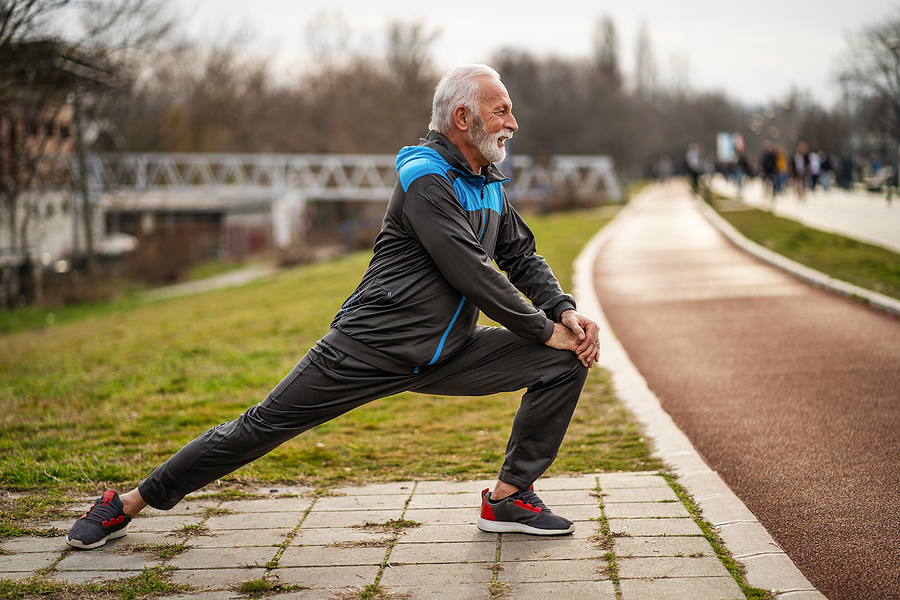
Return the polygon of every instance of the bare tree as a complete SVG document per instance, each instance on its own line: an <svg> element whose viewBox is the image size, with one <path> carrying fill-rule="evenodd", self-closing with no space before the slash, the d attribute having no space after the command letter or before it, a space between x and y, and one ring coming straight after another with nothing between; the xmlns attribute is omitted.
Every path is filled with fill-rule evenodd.
<svg viewBox="0 0 900 600"><path fill-rule="evenodd" d="M898 165L898 145L900 141L900 12L878 24L867 27L849 39L848 50L840 65L840 78L842 83L851 87L860 100L858 104L865 118L863 123L868 129L866 139L880 138L893 147L884 158L896 169Z"/></svg>
<svg viewBox="0 0 900 600"><path fill-rule="evenodd" d="M43 181L66 185L66 175L58 170L59 157L80 146L72 138L79 141L88 112L99 105L97 98L107 91L121 89L137 66L134 54L168 31L173 21L162 18L164 0L0 0L0 214L6 223L10 250L16 257L22 272L30 272L28 224L40 214L29 207L23 208L21 201L25 193L37 189ZM85 196L86 169L83 156L68 183L81 191L85 222L91 222L91 207ZM88 226L87 254L89 266L93 265L92 227ZM5 285L7 299L14 300L19 293Z"/></svg>
<svg viewBox="0 0 900 600"><path fill-rule="evenodd" d="M606 16L596 24L593 40L595 61L603 79L605 85L617 88L621 87L622 79L619 62L618 35L612 17Z"/></svg>
<svg viewBox="0 0 900 600"><path fill-rule="evenodd" d="M655 98L657 90L657 73L656 64L652 49L649 31L646 22L642 22L639 28L635 54L635 93L637 97L645 101L652 102Z"/></svg>
<svg viewBox="0 0 900 600"><path fill-rule="evenodd" d="M416 137L424 135L429 120L432 91L438 79L433 65L431 47L440 34L439 30L427 31L423 23L395 21L387 25L386 62L388 69L388 77L392 80L396 95L397 120L401 128L400 134L409 141L405 143L415 143Z"/></svg>

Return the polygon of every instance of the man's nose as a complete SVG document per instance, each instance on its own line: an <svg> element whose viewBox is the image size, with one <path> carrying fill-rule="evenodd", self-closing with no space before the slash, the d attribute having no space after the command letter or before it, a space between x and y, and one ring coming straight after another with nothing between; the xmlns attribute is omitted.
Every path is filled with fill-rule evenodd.
<svg viewBox="0 0 900 600"><path fill-rule="evenodd" d="M503 125L505 128L510 130L514 132L517 131L518 127L516 120L511 111L506 118L503 123Z"/></svg>

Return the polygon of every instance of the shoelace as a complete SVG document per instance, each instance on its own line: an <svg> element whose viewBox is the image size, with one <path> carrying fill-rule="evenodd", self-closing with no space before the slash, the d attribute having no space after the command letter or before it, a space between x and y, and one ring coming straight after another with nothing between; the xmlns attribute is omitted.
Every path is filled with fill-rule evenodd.
<svg viewBox="0 0 900 600"><path fill-rule="evenodd" d="M105 525L116 517L118 512L111 502L113 496L107 492L100 500L90 507L88 510L80 519L89 519ZM108 515L101 514L107 510L112 513Z"/></svg>
<svg viewBox="0 0 900 600"><path fill-rule="evenodd" d="M524 503L529 504L534 507L540 508L544 510L549 510L533 490L529 489L530 490L523 490L513 498L520 500Z"/></svg>

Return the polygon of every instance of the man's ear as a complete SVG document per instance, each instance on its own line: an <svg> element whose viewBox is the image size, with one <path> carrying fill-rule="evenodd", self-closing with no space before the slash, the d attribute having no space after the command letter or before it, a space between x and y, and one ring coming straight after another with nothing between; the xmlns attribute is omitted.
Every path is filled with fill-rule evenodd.
<svg viewBox="0 0 900 600"><path fill-rule="evenodd" d="M453 114L453 122L457 129L463 131L467 131L471 123L471 115L465 106L460 105L455 108Z"/></svg>

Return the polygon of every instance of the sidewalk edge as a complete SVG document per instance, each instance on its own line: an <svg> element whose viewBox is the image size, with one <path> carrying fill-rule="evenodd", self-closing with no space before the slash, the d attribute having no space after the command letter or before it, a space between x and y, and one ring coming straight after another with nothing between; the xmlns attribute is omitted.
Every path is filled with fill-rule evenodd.
<svg viewBox="0 0 900 600"><path fill-rule="evenodd" d="M694 197L692 201L704 217L719 231L735 245L759 259L803 281L842 295L846 297L862 299L874 308L885 311L896 316L900 316L900 301L880 293L866 289L830 276L789 259L747 238L732 225L701 199Z"/></svg>
<svg viewBox="0 0 900 600"><path fill-rule="evenodd" d="M596 295L593 283L595 259L605 243L615 235L625 223L640 211L638 196L588 242L574 262L574 292L580 311L596 321L601 327L601 359L598 364L611 372L615 391L619 398L644 427L645 434L653 441L654 453L669 465L681 484L694 499L708 521L717 528L725 545L744 566L747 583L753 587L770 590L775 594L803 592L809 598L826 599L807 579L742 502L706 463L686 436L662 407L658 398L649 388L646 381L634 365L611 329Z"/></svg>

